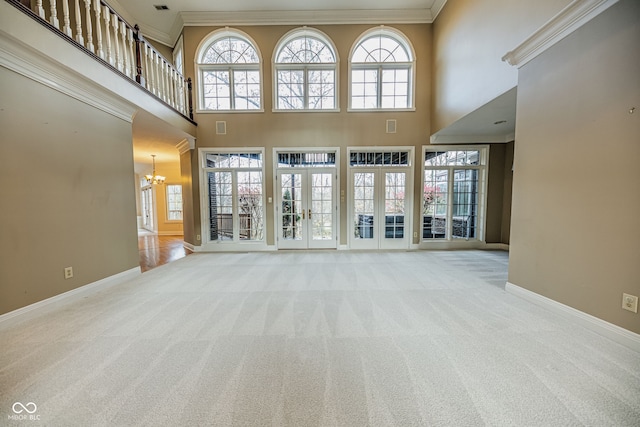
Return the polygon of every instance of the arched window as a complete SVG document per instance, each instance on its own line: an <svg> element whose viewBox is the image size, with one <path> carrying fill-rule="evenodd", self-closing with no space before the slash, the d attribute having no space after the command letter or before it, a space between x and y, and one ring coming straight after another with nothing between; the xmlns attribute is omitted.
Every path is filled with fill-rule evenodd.
<svg viewBox="0 0 640 427"><path fill-rule="evenodd" d="M234 110L262 110L261 86L260 53L248 36L238 31L226 29L214 32L200 44L197 54L196 66L198 75L199 105L201 110L225 111Z"/></svg>
<svg viewBox="0 0 640 427"><path fill-rule="evenodd" d="M413 109L414 54L410 44L404 35L395 30L385 27L380 27L366 32L355 44L350 59L350 108L358 110L379 109Z"/></svg>
<svg viewBox="0 0 640 427"><path fill-rule="evenodd" d="M335 49L327 36L316 30L305 28L293 31L284 36L276 48L274 56L275 80L275 105L277 110L337 110L337 57Z"/></svg>

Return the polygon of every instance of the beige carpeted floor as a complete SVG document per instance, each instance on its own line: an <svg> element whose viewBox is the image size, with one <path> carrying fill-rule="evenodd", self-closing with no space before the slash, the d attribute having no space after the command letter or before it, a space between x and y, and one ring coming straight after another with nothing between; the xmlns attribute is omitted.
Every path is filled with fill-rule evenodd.
<svg viewBox="0 0 640 427"><path fill-rule="evenodd" d="M640 426L640 354L571 323L504 291L508 259L507 253L475 251L429 252L289 252L273 253L195 254L146 273L134 280L0 324L0 425L103 426L192 426L203 425L230 426L404 426L427 425L468 426L484 425L509 426ZM15 402L36 404L35 420L16 421L12 407Z"/></svg>

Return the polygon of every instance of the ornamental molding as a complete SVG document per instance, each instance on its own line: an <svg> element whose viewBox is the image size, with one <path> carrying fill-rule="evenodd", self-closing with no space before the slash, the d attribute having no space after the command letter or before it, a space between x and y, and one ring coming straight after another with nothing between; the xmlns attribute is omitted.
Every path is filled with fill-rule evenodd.
<svg viewBox="0 0 640 427"><path fill-rule="evenodd" d="M619 1L620 0L575 0L536 31L517 47L503 56L502 60L513 66L521 67L572 33L582 26Z"/></svg>

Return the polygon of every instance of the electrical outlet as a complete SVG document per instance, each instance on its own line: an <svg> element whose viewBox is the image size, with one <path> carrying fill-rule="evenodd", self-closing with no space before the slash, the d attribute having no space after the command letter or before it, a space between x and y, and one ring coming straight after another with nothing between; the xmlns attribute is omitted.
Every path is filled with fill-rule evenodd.
<svg viewBox="0 0 640 427"><path fill-rule="evenodd" d="M199 234L197 235L196 236L196 240L199 241L200 241L201 237Z"/></svg>
<svg viewBox="0 0 640 427"><path fill-rule="evenodd" d="M64 275L65 279L69 279L73 277L73 268L71 267L68 267L64 268Z"/></svg>
<svg viewBox="0 0 640 427"><path fill-rule="evenodd" d="M630 294L623 293L622 304L622 308L631 312L636 313L638 312L638 297Z"/></svg>
<svg viewBox="0 0 640 427"><path fill-rule="evenodd" d="M414 232L413 235L414 238L417 238L418 236L418 232Z"/></svg>

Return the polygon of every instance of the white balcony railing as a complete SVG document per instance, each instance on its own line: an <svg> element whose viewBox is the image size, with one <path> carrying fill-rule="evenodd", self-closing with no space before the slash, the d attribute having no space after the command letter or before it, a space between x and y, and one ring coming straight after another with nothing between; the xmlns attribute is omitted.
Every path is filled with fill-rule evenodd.
<svg viewBox="0 0 640 427"><path fill-rule="evenodd" d="M105 2L101 0L6 0L83 48L90 54L107 63L128 78L136 82L158 98L189 119L193 120L191 79L185 79L180 72L149 43L142 36L137 25L131 26Z"/></svg>

